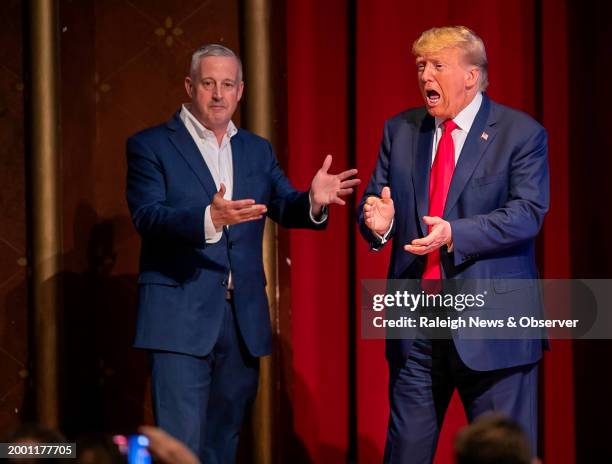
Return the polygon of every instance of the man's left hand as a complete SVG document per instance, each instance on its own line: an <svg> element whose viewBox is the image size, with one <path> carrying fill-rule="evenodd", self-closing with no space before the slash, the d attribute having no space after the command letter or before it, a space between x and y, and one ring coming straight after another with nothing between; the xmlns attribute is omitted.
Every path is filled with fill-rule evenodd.
<svg viewBox="0 0 612 464"><path fill-rule="evenodd" d="M320 216L323 207L330 204L334 204L345 205L345 201L341 197L351 194L354 187L360 183L360 179L350 177L357 175L357 169L350 169L334 175L327 172L332 164L332 155L327 154L322 166L317 172L312 181L310 190L312 212L315 217Z"/></svg>
<svg viewBox="0 0 612 464"><path fill-rule="evenodd" d="M430 232L427 236L414 240L409 244L404 246L405 251L418 255L425 255L447 244L452 249L452 233L450 223L438 217L423 216L423 220L429 227Z"/></svg>

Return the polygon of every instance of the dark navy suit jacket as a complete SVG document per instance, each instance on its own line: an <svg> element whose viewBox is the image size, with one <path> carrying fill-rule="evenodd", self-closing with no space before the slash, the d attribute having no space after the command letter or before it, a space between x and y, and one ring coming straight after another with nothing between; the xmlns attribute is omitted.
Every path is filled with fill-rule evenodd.
<svg viewBox="0 0 612 464"><path fill-rule="evenodd" d="M485 95L458 159L447 198L443 218L450 222L454 247L450 254L445 246L441 250L442 273L444 279L490 279L492 299L511 292L511 303L522 308L523 314L537 311L541 304L539 291L530 280L538 277L535 261L535 240L549 206L549 181L546 131L528 115L493 102ZM389 238L393 237L388 279L419 279L423 273L426 259L404 251L402 246L429 233L421 218L428 214L429 180L435 119L422 108L404 111L386 122L377 164L358 209L359 230L373 249L379 249L382 243L365 225L363 218L363 204L369 195L379 196L383 186L390 186L395 208L395 220ZM539 339L489 340L463 340L453 331L456 348L464 363L474 370L490 370L528 364L541 358L543 342ZM406 357L412 344L412 339L387 340L387 358Z"/></svg>
<svg viewBox="0 0 612 464"><path fill-rule="evenodd" d="M217 190L212 176L198 148L177 114L165 124L142 131L127 140L128 173L127 178L127 199L133 221L142 239L139 281L139 300L135 347L204 356L210 352L217 338L224 314L226 290L230 268L232 273L236 317L247 348L254 357L269 354L271 350L271 333L262 256L263 219L225 227L221 240L213 244L206 244L204 232L204 213ZM258 203L267 205L269 218L286 227L323 228L326 224L316 225L310 219L308 193L295 190L280 168L270 143L266 140L239 128L237 134L231 138L233 169L233 199L252 198Z"/></svg>

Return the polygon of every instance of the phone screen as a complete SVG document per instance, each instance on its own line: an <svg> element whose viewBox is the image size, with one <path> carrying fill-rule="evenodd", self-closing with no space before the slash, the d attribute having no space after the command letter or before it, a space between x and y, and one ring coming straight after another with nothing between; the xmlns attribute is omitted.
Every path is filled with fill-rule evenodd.
<svg viewBox="0 0 612 464"><path fill-rule="evenodd" d="M151 456L148 450L149 440L145 435L131 435L127 437L123 435L114 435L113 440L122 455L126 456L128 464L152 464Z"/></svg>

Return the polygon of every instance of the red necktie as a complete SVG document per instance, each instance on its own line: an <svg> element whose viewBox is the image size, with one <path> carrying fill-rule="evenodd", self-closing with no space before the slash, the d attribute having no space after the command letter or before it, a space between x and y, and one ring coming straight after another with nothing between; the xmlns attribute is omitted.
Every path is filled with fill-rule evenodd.
<svg viewBox="0 0 612 464"><path fill-rule="evenodd" d="M455 149L453 140L451 134L458 126L453 120L447 119L442 123L443 129L443 133L438 145L437 152L431 169L429 195L429 210L428 215L433 216L442 217L448 192L455 167ZM428 279L437 280L441 279L440 254L440 250L438 249L427 255L426 267L423 275L423 279ZM430 233L433 226L429 226Z"/></svg>

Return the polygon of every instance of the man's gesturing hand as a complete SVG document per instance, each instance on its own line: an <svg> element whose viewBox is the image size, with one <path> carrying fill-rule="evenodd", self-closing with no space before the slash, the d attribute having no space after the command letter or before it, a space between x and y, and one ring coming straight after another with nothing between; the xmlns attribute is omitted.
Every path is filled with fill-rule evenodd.
<svg viewBox="0 0 612 464"><path fill-rule="evenodd" d="M261 219L267 211L266 205L256 204L253 199L234 200L225 200L224 196L226 189L225 185L221 182L219 191L214 195L213 200L210 206L210 213L212 221L216 229L220 230L223 226Z"/></svg>
<svg viewBox="0 0 612 464"><path fill-rule="evenodd" d="M450 223L438 217L424 216L423 221L430 226L430 231L428 235L422 238L413 240L410 245L404 245L404 250L417 255L425 255L439 248L444 245L448 245L452 248L452 233Z"/></svg>
<svg viewBox="0 0 612 464"><path fill-rule="evenodd" d="M379 235L384 235L388 230L394 217L394 206L389 187L383 187L381 194L381 198L374 196L369 196L366 200L364 207L364 217L366 226Z"/></svg>
<svg viewBox="0 0 612 464"><path fill-rule="evenodd" d="M360 178L349 179L358 173L357 169L353 169L347 170L335 175L327 173L332 163L332 155L327 155L322 166L317 172L312 181L311 186L311 202L312 212L315 217L319 216L324 206L334 203L341 205L345 205L345 201L339 197L348 195L353 192L353 188L360 183Z"/></svg>
<svg viewBox="0 0 612 464"><path fill-rule="evenodd" d="M138 431L149 439L149 448L152 455L156 458L157 462L164 464L200 464L199 460L189 448L184 444L157 427L147 426L141 426Z"/></svg>

